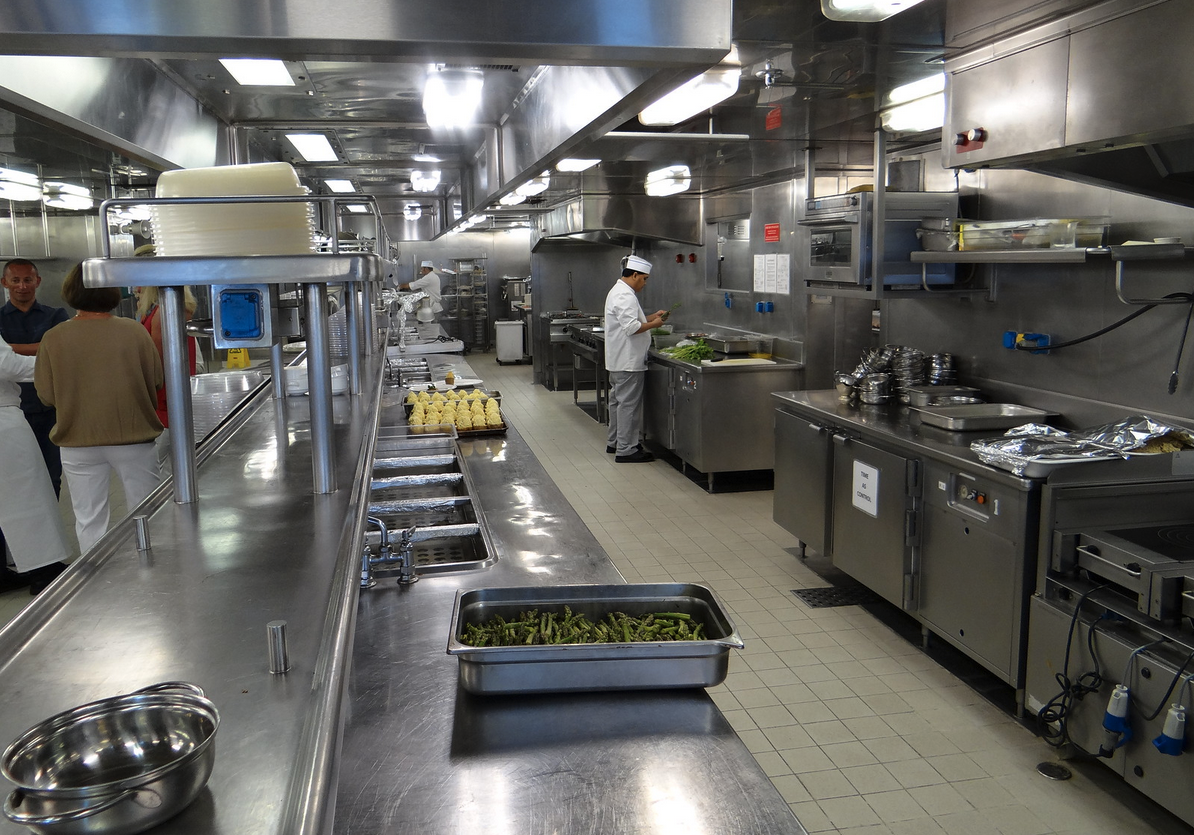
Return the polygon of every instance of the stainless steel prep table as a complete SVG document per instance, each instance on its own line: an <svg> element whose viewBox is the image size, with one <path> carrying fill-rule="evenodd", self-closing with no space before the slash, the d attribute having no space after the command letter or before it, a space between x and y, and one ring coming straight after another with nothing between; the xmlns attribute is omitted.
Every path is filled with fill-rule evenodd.
<svg viewBox="0 0 1194 835"><path fill-rule="evenodd" d="M985 465L970 448L970 441L1000 432L955 432L913 422L908 408L897 405L849 406L833 391L773 393L776 453L774 520L814 551L831 558L835 566L919 620L926 637L937 634L1016 688L1018 704L1022 704L1028 629L1027 605L1036 569L1041 482Z"/></svg>
<svg viewBox="0 0 1194 835"><path fill-rule="evenodd" d="M774 469L774 454L770 393L800 388L803 377L803 363L776 357L773 364L755 365L718 364L698 365L677 360L653 349L649 352L644 397L644 430L648 440L674 452L684 464L706 475L707 489L713 493L717 473Z"/></svg>
<svg viewBox="0 0 1194 835"><path fill-rule="evenodd" d="M623 582L623 578L513 427L503 436L460 442L460 450L500 558L491 568L463 574L427 576L406 589L391 580L360 594L335 826L336 833L469 833L634 835L680 831L762 835L805 832L708 695L703 690L475 697L457 686L458 660L445 654L457 588ZM381 426L401 415L400 400L383 409Z"/></svg>

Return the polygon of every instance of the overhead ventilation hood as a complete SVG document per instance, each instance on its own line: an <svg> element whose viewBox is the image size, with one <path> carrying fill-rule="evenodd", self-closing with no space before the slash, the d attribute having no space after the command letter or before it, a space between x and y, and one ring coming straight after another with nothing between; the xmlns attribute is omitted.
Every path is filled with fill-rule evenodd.
<svg viewBox="0 0 1194 835"><path fill-rule="evenodd" d="M658 240L700 245L702 229L702 201L695 197L655 198L642 195L627 195L582 194L540 216L540 236L533 248L549 245L589 243L629 246L637 241Z"/></svg>
<svg viewBox="0 0 1194 835"><path fill-rule="evenodd" d="M1008 167L1029 169L1194 207L1194 96L1194 62L1189 61L1185 44L1194 28L1194 4L1184 0L1164 0L1143 4L1136 0L1110 0L967 50L947 59L947 116L944 131L946 166L954 168Z"/></svg>

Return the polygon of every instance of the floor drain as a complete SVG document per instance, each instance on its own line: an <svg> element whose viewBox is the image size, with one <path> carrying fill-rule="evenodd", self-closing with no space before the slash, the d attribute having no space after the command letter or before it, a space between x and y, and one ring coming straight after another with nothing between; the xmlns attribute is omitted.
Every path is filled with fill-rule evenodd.
<svg viewBox="0 0 1194 835"><path fill-rule="evenodd" d="M1069 768L1059 763L1046 761L1037 765L1037 772L1049 779L1061 781L1071 779L1072 773Z"/></svg>
<svg viewBox="0 0 1194 835"><path fill-rule="evenodd" d="M791 590L794 595L811 608L824 608L866 604L875 602L877 598L871 591L861 586L831 586L831 587Z"/></svg>

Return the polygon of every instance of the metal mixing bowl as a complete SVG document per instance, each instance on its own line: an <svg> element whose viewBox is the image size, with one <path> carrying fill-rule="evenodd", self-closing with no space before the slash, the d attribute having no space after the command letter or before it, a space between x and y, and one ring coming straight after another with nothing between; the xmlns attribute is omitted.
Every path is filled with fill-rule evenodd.
<svg viewBox="0 0 1194 835"><path fill-rule="evenodd" d="M100 700L57 714L25 732L4 751L0 771L19 788L8 797L3 812L9 819L44 833L137 833L183 810L206 784L214 761L214 738L219 722L218 711L196 686L172 681L131 694Z"/></svg>

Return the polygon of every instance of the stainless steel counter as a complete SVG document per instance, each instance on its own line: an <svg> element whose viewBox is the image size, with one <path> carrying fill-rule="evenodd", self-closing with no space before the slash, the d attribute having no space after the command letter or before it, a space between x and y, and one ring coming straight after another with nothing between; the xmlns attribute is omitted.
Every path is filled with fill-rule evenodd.
<svg viewBox="0 0 1194 835"><path fill-rule="evenodd" d="M495 566L476 572L425 577L410 588L388 581L360 595L335 826L336 833L469 833L603 835L678 832L767 835L805 832L704 690L474 697L457 686L457 659L445 654L457 588L624 582L609 559L513 427L504 437L464 441L459 446L499 556ZM382 425L402 414L396 402L383 408Z"/></svg>
<svg viewBox="0 0 1194 835"><path fill-rule="evenodd" d="M500 557L492 569L470 574L427 576L404 590L389 580L364 593L358 587L364 508L379 411L385 425L402 415L398 390L382 386L383 359L376 354L364 362L365 395L333 397L332 455L339 491L313 493L308 398L272 400L266 387L243 413L243 425L216 438L198 457L198 502L177 505L164 485L136 511L149 517L150 549L137 551L131 519L120 524L0 633L0 743L68 707L166 680L189 680L202 686L222 714L212 778L196 802L162 828L178 834L351 832L648 833L677 831L803 835L805 831L704 691L498 698L469 697L456 687L456 660L445 654L453 594L460 587L620 581L617 571L513 428L506 437L465 441L460 448ZM287 620L291 671L269 675L266 623ZM459 356L439 356L460 374L471 371ZM28 831L0 818L3 834Z"/></svg>

